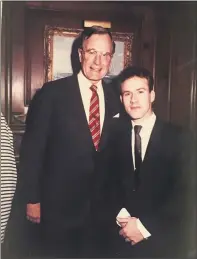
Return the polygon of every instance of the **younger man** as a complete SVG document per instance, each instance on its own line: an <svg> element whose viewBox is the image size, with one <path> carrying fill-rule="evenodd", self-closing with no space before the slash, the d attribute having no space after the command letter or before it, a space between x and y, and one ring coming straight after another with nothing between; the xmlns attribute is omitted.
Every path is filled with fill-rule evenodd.
<svg viewBox="0 0 197 259"><path fill-rule="evenodd" d="M186 213L188 213L188 208L186 205L187 184L190 177L189 172L189 153L184 143L185 138L181 129L168 123L162 121L153 113L152 105L155 99L155 93L153 87L153 78L150 72L143 68L133 67L129 67L122 71L118 78L121 89L121 99L126 113L120 121L119 126L113 141L115 146L112 150L116 151L115 166L121 180L123 199L122 207L126 208L131 216L123 218L119 217L117 219L119 223L122 227L119 233L128 242L123 245L124 256L145 257L155 257L178 256L178 252L185 252L185 244L182 240L189 234L186 230L190 228L186 224Z"/></svg>

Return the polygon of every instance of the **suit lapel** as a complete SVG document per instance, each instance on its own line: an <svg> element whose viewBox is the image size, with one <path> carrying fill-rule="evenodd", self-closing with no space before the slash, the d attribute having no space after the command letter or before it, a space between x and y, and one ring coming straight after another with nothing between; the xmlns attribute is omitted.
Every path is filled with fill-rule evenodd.
<svg viewBox="0 0 197 259"><path fill-rule="evenodd" d="M103 82L103 91L104 95L105 107L105 114L104 119L103 126L102 130L101 135L99 146L99 150L101 150L105 145L107 139L108 131L107 131L109 120L109 109L108 105L109 107L108 101L109 103L108 97L108 93L106 87Z"/></svg>
<svg viewBox="0 0 197 259"><path fill-rule="evenodd" d="M113 115L115 115L117 108L116 106L113 107L113 105L116 105L118 105L117 104L114 99L114 97L112 93L111 85L103 81L102 81L104 97L105 105L105 113L103 127L101 134L101 137L99 145L99 150L101 150L105 147L109 134L110 130L110 126L112 126Z"/></svg>
<svg viewBox="0 0 197 259"><path fill-rule="evenodd" d="M131 168L132 168L134 172L134 167L132 153L132 126L130 118L129 119L125 119L127 120L126 123L127 123L126 130L124 134L124 139L126 140L122 143L124 143L124 147L122 148L124 148L129 151L126 153L129 155L128 160L129 161L131 161L130 166L131 164Z"/></svg>
<svg viewBox="0 0 197 259"><path fill-rule="evenodd" d="M158 119L157 118L151 134L146 151L143 162L142 162L140 174L142 178L146 173L147 169L151 166L152 163L154 163L154 158L158 151L158 148L160 148L162 144L161 141L161 133L162 125Z"/></svg>
<svg viewBox="0 0 197 259"><path fill-rule="evenodd" d="M70 84L72 88L73 98L70 98L71 106L73 106L73 100L75 100L74 105L74 109L72 110L73 114L77 118L80 131L81 135L82 138L83 136L83 143L90 145L93 147L93 143L91 134L89 129L89 125L88 125L84 107L79 87L77 76L72 76L74 77L71 77L72 82L70 82Z"/></svg>
<svg viewBox="0 0 197 259"><path fill-rule="evenodd" d="M118 135L119 139L115 140L119 143L119 150L116 151L121 153L118 155L120 156L121 166L122 168L121 177L123 180L122 185L123 183L123 188L129 196L130 198L130 193L134 186L134 167L132 153L132 142L131 144L132 138L132 128L131 119L125 115L124 119L123 117L119 120L121 131L120 129L121 134Z"/></svg>

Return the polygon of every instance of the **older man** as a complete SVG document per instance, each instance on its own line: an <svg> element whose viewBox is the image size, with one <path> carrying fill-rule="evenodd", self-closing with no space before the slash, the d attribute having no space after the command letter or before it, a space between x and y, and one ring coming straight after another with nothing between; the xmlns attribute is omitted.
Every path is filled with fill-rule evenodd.
<svg viewBox="0 0 197 259"><path fill-rule="evenodd" d="M63 256L81 256L89 250L93 250L92 257L103 250L109 240L102 237L104 227L109 228L106 217L110 211L110 197L108 188L111 181L107 167L108 161L108 136L113 127L113 118L119 111L119 102L115 95L111 85L107 85L103 79L108 72L115 49L115 44L112 39L111 33L106 29L97 26L90 28L86 28L81 36L82 43L78 51L81 64L81 71L76 75L46 83L38 93L30 106L26 124L26 129L21 147L20 160L20 171L24 178L27 209L27 219L36 223L41 223L43 237L51 254Z"/></svg>

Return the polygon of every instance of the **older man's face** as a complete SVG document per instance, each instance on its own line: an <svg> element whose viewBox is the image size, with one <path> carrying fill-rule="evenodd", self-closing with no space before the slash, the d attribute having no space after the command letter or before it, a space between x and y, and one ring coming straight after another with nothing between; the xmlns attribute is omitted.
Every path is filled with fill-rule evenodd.
<svg viewBox="0 0 197 259"><path fill-rule="evenodd" d="M86 78L90 80L93 84L98 82L108 73L110 66L112 58L112 41L109 35L107 34L95 34L91 36L91 37L84 41L83 48L84 49L79 49L79 56L81 64L81 67L82 71Z"/></svg>

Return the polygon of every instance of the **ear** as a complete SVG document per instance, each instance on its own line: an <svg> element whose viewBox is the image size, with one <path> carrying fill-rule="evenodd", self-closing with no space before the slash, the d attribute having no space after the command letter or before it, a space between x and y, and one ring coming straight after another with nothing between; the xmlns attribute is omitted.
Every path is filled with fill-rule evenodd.
<svg viewBox="0 0 197 259"><path fill-rule="evenodd" d="M150 94L151 99L151 103L153 103L155 100L155 91L153 89Z"/></svg>
<svg viewBox="0 0 197 259"><path fill-rule="evenodd" d="M122 94L121 96L120 94L120 98L121 104L123 101Z"/></svg>
<svg viewBox="0 0 197 259"><path fill-rule="evenodd" d="M81 63L82 61L82 49L79 48L78 51L79 59Z"/></svg>

